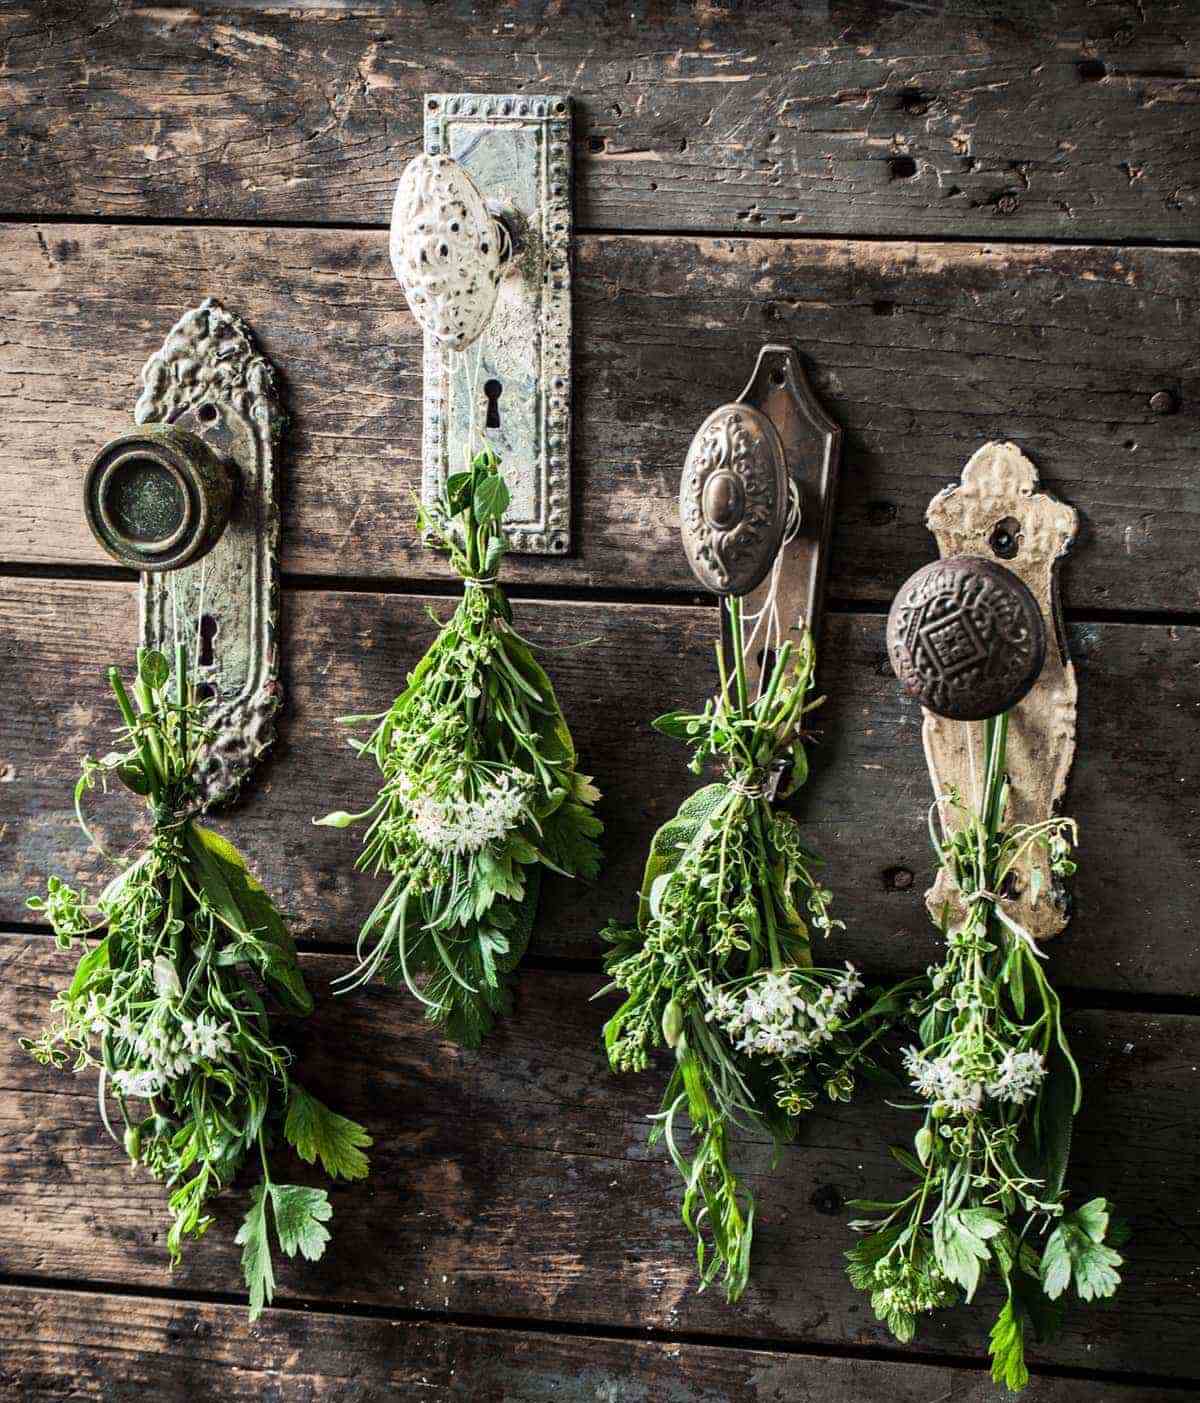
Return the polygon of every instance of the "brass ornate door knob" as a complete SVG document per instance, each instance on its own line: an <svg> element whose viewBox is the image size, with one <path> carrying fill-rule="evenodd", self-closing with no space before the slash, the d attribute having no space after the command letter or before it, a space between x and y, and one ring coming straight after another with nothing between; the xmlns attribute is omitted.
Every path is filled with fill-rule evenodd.
<svg viewBox="0 0 1200 1403"><path fill-rule="evenodd" d="M923 566L902 587L891 606L887 628L888 651L895 671L906 692L931 711L954 720L982 720L1008 710L1030 693L1045 663L1046 633L1038 603L1029 588L1011 571L993 561L973 556L955 556Z"/></svg>

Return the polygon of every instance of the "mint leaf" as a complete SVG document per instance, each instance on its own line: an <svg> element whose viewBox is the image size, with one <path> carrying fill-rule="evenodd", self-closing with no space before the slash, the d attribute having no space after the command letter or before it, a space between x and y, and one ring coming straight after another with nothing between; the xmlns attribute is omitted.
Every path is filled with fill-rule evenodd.
<svg viewBox="0 0 1200 1403"><path fill-rule="evenodd" d="M243 1246L242 1263L243 1275L250 1295L250 1318L252 1322L258 1318L264 1306L270 1304L275 1288L270 1251L266 1210L267 1184L260 1182L251 1192L251 1205L235 1238L235 1243Z"/></svg>
<svg viewBox="0 0 1200 1403"><path fill-rule="evenodd" d="M295 1256L297 1250L309 1261L319 1260L330 1238L328 1230L323 1226L332 1216L333 1210L325 1190L299 1186L271 1184L270 1189L277 1234L281 1248L288 1256Z"/></svg>
<svg viewBox="0 0 1200 1403"><path fill-rule="evenodd" d="M285 1137L305 1162L311 1164L318 1158L328 1175L352 1180L365 1178L369 1171L369 1162L362 1150L372 1144L372 1139L361 1125L332 1111L298 1085L292 1084L284 1130Z"/></svg>
<svg viewBox="0 0 1200 1403"><path fill-rule="evenodd" d="M1024 1342L1024 1323L1015 1310L1011 1296L1005 1303L989 1334L989 1351L992 1360L991 1377L995 1383L1002 1384L1015 1393L1021 1390L1029 1383L1029 1373L1025 1363Z"/></svg>

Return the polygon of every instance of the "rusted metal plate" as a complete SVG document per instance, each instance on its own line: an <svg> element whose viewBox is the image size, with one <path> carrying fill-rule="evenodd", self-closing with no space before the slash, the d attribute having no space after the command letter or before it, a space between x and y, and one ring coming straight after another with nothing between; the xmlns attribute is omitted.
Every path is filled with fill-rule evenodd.
<svg viewBox="0 0 1200 1403"><path fill-rule="evenodd" d="M960 482L942 491L931 502L926 519L944 558L971 556L1000 561L1027 586L1037 602L1046 635L1045 661L1034 685L1011 711L1007 748L1010 789L1008 816L1013 823L1034 823L1056 812L1064 794L1075 748L1077 682L1067 649L1056 582L1058 564L1070 548L1078 529L1078 513L1041 488L1037 469L1014 443L990 442L978 450L964 467ZM973 798L983 775L982 724L952 720L925 709L923 727L924 748L935 795L945 795L951 787ZM1008 910L1037 940L1052 937L1065 927L1069 912L1068 893L1051 873L1045 852L1040 847L1020 860L1010 880ZM963 913L961 897L942 870L925 898L934 918L948 902L952 913ZM949 804L941 804L943 822L953 829L961 817ZM1030 901L1032 872L1041 872L1037 902Z"/></svg>
<svg viewBox="0 0 1200 1403"><path fill-rule="evenodd" d="M889 614L887 629L888 655L905 691L938 715L958 721L980 720L1005 712L1027 695L1040 673L1046 655L1045 629L1036 599L1019 578L1006 568L981 557L961 556L933 562L917 571L898 592Z"/></svg>
<svg viewBox="0 0 1200 1403"><path fill-rule="evenodd" d="M275 736L275 716L280 700L277 636L279 507L277 457L283 414L273 369L255 345L248 326L210 297L179 320L143 371L144 388L134 413L138 425L166 424L202 439L214 456L231 465L237 481L227 527L209 553L193 565L141 577L141 643L171 654L176 635L189 644L192 675L214 698L207 723L216 733L197 770L204 803L218 804L231 798Z"/></svg>

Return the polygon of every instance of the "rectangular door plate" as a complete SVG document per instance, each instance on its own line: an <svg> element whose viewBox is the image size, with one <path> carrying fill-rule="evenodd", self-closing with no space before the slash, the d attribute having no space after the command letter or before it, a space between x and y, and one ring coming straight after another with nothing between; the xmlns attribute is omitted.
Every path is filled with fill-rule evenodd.
<svg viewBox="0 0 1200 1403"><path fill-rule="evenodd" d="M425 153L452 157L468 171L485 195L490 209L505 220L513 240L513 255L500 282L495 311L479 342L458 353L426 336L424 350L424 436L422 498L434 502L449 474L465 468L481 433L498 453L512 498L504 526L511 550L530 554L566 554L571 546L571 104L563 95L444 94L425 96Z"/></svg>

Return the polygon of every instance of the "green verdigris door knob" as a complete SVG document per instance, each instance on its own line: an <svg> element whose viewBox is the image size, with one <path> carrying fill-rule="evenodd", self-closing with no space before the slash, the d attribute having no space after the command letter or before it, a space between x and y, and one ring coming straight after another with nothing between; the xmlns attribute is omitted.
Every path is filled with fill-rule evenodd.
<svg viewBox="0 0 1200 1403"><path fill-rule="evenodd" d="M148 424L110 441L99 451L86 476L84 492L85 512L91 530L103 548L119 563L148 573L175 570L198 561L216 545L229 521L235 486L235 471L199 435L178 427Z"/></svg>

